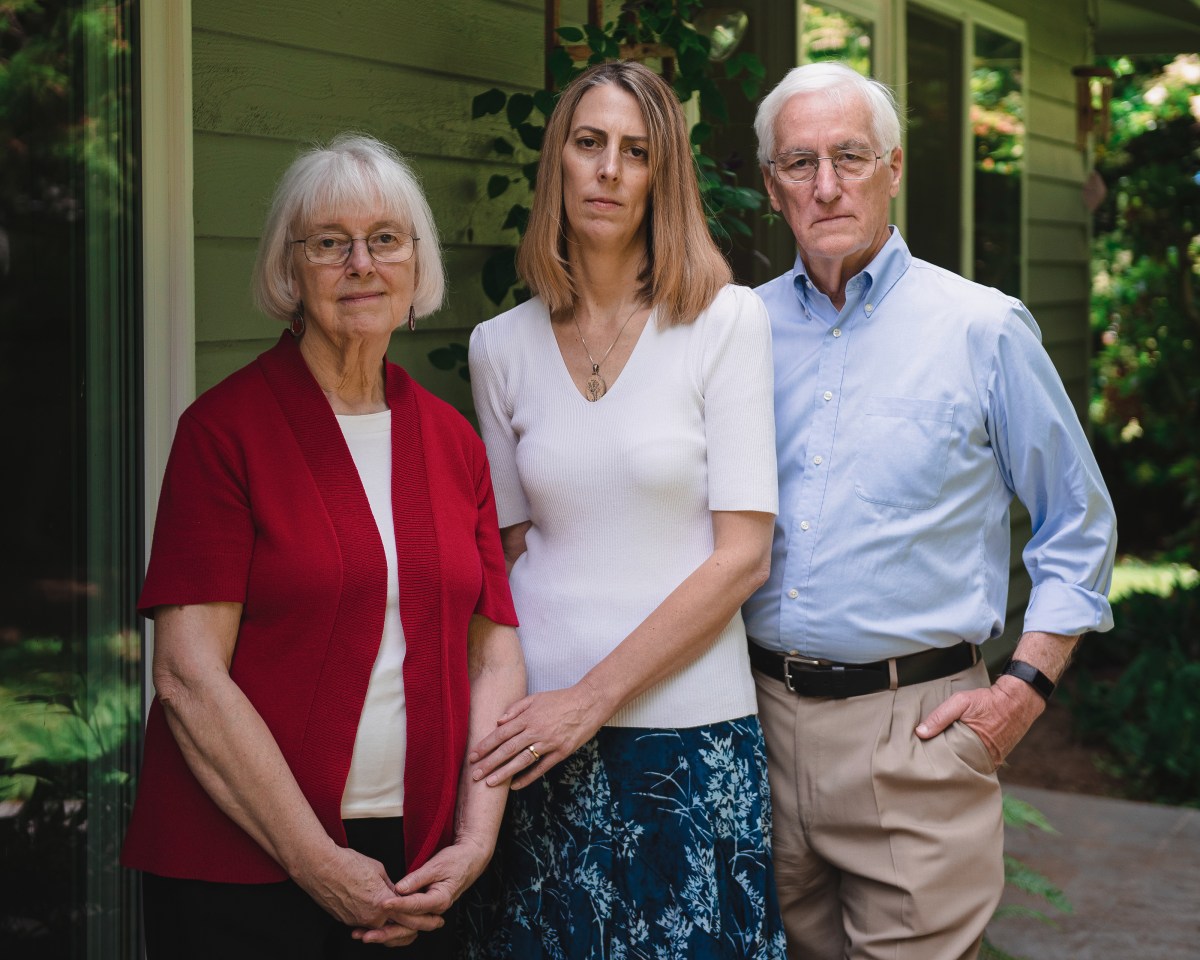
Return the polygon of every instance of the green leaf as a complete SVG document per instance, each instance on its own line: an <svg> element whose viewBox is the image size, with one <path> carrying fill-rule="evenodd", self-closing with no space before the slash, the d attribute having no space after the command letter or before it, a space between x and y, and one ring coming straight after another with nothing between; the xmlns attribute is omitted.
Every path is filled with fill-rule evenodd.
<svg viewBox="0 0 1200 960"><path fill-rule="evenodd" d="M993 914L993 919L1015 918L1036 920L1040 922L1053 923L1052 918L1043 912L1021 904L1004 904L996 908Z"/></svg>
<svg viewBox="0 0 1200 960"><path fill-rule="evenodd" d="M432 366L439 370L447 371L455 369L458 365L459 361L451 348L448 346L434 349L428 353L428 359Z"/></svg>
<svg viewBox="0 0 1200 960"><path fill-rule="evenodd" d="M533 99L534 105L545 118L549 119L557 102L557 95L551 91L543 90L539 90L533 94Z"/></svg>
<svg viewBox="0 0 1200 960"><path fill-rule="evenodd" d="M1022 827L1034 827L1044 832L1051 833L1057 833L1056 829L1049 823L1043 814L1030 804L1006 793L1002 799L1002 813L1004 823L1009 826Z"/></svg>
<svg viewBox="0 0 1200 960"><path fill-rule="evenodd" d="M728 231L737 233L743 236L749 237L753 236L753 231L746 223L739 219L726 216L721 219L722 224Z"/></svg>
<svg viewBox="0 0 1200 960"><path fill-rule="evenodd" d="M489 198L492 199L499 197L507 190L511 183L510 178L501 174L493 174L489 179L487 185L487 193Z"/></svg>
<svg viewBox="0 0 1200 960"><path fill-rule="evenodd" d="M514 154L514 149L507 139L499 137L494 140L492 145L494 152L506 156L510 156Z"/></svg>
<svg viewBox="0 0 1200 960"><path fill-rule="evenodd" d="M562 89L569 81L575 73L574 63L569 54L561 47L556 47L548 57L547 66L557 88Z"/></svg>
<svg viewBox="0 0 1200 960"><path fill-rule="evenodd" d="M477 119L486 115L496 114L503 110L507 98L503 92L495 87L474 97L472 103L472 119Z"/></svg>
<svg viewBox="0 0 1200 960"><path fill-rule="evenodd" d="M522 174L529 184L531 188L536 184L536 180L539 167L539 161L534 161L523 166L521 170Z"/></svg>
<svg viewBox="0 0 1200 960"><path fill-rule="evenodd" d="M497 250L485 261L481 273L482 286L489 299L498 306L503 302L509 291L517 282L515 263L515 248L506 247Z"/></svg>
<svg viewBox="0 0 1200 960"><path fill-rule="evenodd" d="M979 960L1023 960L1021 958L1016 957L997 947L988 940L985 935L979 954Z"/></svg>
<svg viewBox="0 0 1200 960"><path fill-rule="evenodd" d="M508 101L506 114L510 126L515 128L528 118L533 109L534 103L532 96L521 93L511 95Z"/></svg>
<svg viewBox="0 0 1200 960"><path fill-rule="evenodd" d="M702 121L696 123L692 128L690 135L690 141L692 145L699 145L711 137L713 133L713 127L709 124Z"/></svg>
<svg viewBox="0 0 1200 960"><path fill-rule="evenodd" d="M584 26L584 30L589 48L595 53L603 53L608 42L608 38L604 31L591 24Z"/></svg>
<svg viewBox="0 0 1200 960"><path fill-rule="evenodd" d="M743 94L748 100L755 101L758 97L760 86L760 80L747 78L742 81L740 85Z"/></svg>
<svg viewBox="0 0 1200 960"><path fill-rule="evenodd" d="M575 27L559 27L556 32L563 40L569 43L581 43L584 39L584 32Z"/></svg>
<svg viewBox="0 0 1200 960"><path fill-rule="evenodd" d="M1073 907L1063 892L1042 874L1010 855L1004 855L1005 882L1020 891L1046 900L1049 904L1064 913L1073 913Z"/></svg>
<svg viewBox="0 0 1200 960"><path fill-rule="evenodd" d="M520 204L516 204L511 207L505 220L502 225L502 229L506 229L515 228L522 237L526 230L530 214L530 208Z"/></svg>
<svg viewBox="0 0 1200 960"><path fill-rule="evenodd" d="M544 136L545 131L544 127L528 123L521 123L515 128L523 145L532 150L540 152Z"/></svg>

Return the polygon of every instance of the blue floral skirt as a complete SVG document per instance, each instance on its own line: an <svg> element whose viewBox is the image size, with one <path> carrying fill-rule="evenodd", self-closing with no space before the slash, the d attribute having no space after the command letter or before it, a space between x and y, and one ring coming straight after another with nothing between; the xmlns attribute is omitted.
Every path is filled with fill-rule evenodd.
<svg viewBox="0 0 1200 960"><path fill-rule="evenodd" d="M764 742L756 716L706 726L680 729L605 728L569 758L524 790L511 794L493 864L461 902L463 957L563 960L784 960L785 944L773 877L769 793Z"/></svg>

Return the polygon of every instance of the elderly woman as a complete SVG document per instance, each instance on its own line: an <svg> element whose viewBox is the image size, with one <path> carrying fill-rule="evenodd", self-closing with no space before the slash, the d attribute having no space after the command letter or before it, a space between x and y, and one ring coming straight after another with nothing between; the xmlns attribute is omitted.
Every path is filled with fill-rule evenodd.
<svg viewBox="0 0 1200 960"><path fill-rule="evenodd" d="M150 563L139 607L156 621L153 673L157 693L148 721L143 772L122 861L143 871L147 949L150 957L328 958L372 950L363 943L414 944L405 956L445 956L443 914L490 858L507 793L471 780L464 767L465 746L495 727L500 712L524 693L524 674L483 446L464 419L384 358L392 331L437 308L443 297L443 270L431 214L413 174L390 148L368 137L344 135L299 157L283 177L270 210L256 265L255 297L265 312L289 325L277 345L200 397L181 417L164 480Z"/></svg>
<svg viewBox="0 0 1200 960"><path fill-rule="evenodd" d="M469 355L475 401L494 473L499 514L532 694L509 707L496 730L473 747L474 776L502 791L510 777L515 788L498 849L492 897L499 916L470 909L470 953L490 956L595 958L666 955L694 958L778 958L784 949L772 877L767 772L739 606L767 576L776 495L770 342L766 310L753 292L729 285L729 269L707 232L682 111L669 85L642 65L616 62L591 68L564 91L546 131L530 223L518 256L519 270L537 297L476 328Z"/></svg>

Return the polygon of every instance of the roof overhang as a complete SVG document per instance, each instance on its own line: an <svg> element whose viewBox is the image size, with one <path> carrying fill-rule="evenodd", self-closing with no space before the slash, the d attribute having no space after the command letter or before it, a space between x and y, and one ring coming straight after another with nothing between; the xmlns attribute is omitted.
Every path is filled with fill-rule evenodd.
<svg viewBox="0 0 1200 960"><path fill-rule="evenodd" d="M1103 55L1172 54L1200 52L1200 0L1097 0L1098 21L1094 39L1095 53Z"/></svg>

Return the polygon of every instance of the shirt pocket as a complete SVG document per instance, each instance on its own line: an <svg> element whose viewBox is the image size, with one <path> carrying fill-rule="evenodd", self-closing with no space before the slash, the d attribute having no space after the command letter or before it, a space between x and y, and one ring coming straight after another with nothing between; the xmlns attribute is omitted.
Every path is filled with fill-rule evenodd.
<svg viewBox="0 0 1200 960"><path fill-rule="evenodd" d="M955 404L950 402L900 397L868 397L864 409L854 475L854 489L859 499L885 505L917 510L930 508L936 504L940 496L947 467L949 444L953 426Z"/></svg>

